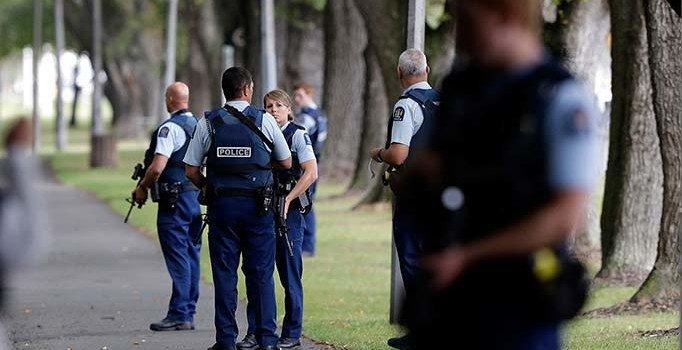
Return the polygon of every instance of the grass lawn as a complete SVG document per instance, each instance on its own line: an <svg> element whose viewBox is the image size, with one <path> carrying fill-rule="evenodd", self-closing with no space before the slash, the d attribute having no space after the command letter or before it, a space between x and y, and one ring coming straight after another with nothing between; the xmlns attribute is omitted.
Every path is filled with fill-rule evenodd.
<svg viewBox="0 0 682 350"><path fill-rule="evenodd" d="M318 251L316 257L305 260L304 274L305 298L305 335L316 340L328 342L340 347L350 349L388 349L384 340L399 333L398 329L388 324L390 265L390 214L388 206L351 212L350 209L356 198L343 197L331 199L343 191L343 186L323 183L319 190L317 206L318 224ZM637 316L621 316L598 318L580 318L566 328L565 343L567 349L674 349L679 348L678 337L642 338L637 332L658 329L667 329L679 325L679 313L662 313ZM90 191L107 203L117 212L124 215L128 206L123 200L135 186L130 177L133 165L141 159L143 153L140 149L120 151L120 166L115 169L88 170L86 164L86 154L74 152L49 156L58 177L62 181ZM634 292L634 288L606 287L593 292L587 309L607 306L626 300ZM130 223L155 236L155 207L147 204L142 210L134 210ZM207 249L202 249L202 271L206 280L211 281ZM239 291L243 295L243 285Z"/></svg>

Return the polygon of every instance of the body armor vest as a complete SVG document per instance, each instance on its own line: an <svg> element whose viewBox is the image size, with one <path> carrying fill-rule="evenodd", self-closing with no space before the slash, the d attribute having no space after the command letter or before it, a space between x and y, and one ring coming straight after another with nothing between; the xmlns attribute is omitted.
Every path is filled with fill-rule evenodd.
<svg viewBox="0 0 682 350"><path fill-rule="evenodd" d="M190 181L186 178L183 160L187 150L190 141L197 123L197 120L194 115L186 110L181 110L172 114L170 119L162 124L153 131L149 147L145 153L144 164L146 169L151 164L156 151L158 132L166 123L173 123L181 127L185 133L186 138L182 147L170 155L168 162L158 181L160 183L181 183L186 186Z"/></svg>
<svg viewBox="0 0 682 350"><path fill-rule="evenodd" d="M259 136L236 118L228 113L223 107L206 113L205 117L211 127L211 143L207 156L207 178L210 185L217 189L223 188L234 189L260 189L271 185L273 181L271 165L271 152L262 141ZM252 119L257 127L261 127L263 120L264 111L249 106L242 111L246 117Z"/></svg>

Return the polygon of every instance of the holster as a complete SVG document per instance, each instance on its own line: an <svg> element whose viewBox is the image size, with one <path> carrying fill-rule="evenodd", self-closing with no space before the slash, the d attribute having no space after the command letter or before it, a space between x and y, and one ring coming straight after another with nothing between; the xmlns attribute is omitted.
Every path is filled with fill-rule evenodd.
<svg viewBox="0 0 682 350"><path fill-rule="evenodd" d="M180 194L183 189L183 185L181 182L171 183L157 183L152 187L152 199L154 199L154 192L156 192L157 200L161 209L166 210L174 210L179 200Z"/></svg>
<svg viewBox="0 0 682 350"><path fill-rule="evenodd" d="M261 191L261 196L259 199L260 206L259 211L261 215L265 215L272 211L273 207L274 197L275 194L272 186L266 186Z"/></svg>

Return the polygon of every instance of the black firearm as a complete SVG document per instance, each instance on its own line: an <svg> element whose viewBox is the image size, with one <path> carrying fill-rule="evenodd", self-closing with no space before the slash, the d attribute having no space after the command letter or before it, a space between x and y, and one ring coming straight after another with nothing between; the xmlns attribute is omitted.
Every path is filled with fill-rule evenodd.
<svg viewBox="0 0 682 350"><path fill-rule="evenodd" d="M138 163L134 168L133 173L131 177L132 180L137 180L137 186L141 183L144 177L146 171L142 164ZM136 203L135 202L134 193L131 198L127 198L126 200L130 205L129 209L126 216L125 215L124 223L127 223L133 209ZM138 204L138 208L142 208L143 204Z"/></svg>
<svg viewBox="0 0 682 350"><path fill-rule="evenodd" d="M286 183L278 182L277 186L277 190L275 196L275 217L276 229L277 233L281 238L285 240L290 256L293 256L293 252L292 248L291 243L288 236L288 230L286 222L285 204L286 200L286 195L290 192L293 187L293 183Z"/></svg>

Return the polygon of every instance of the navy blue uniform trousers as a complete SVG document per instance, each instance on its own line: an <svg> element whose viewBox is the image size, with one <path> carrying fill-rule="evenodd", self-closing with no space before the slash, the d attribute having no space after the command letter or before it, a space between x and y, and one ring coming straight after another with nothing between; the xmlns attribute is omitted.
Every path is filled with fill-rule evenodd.
<svg viewBox="0 0 682 350"><path fill-rule="evenodd" d="M400 201L394 201L393 208L392 224L393 236L399 261L401 274L405 288L406 295L409 297L413 292L416 281L420 272L419 264L423 254L422 243L413 216L400 204Z"/></svg>
<svg viewBox="0 0 682 350"><path fill-rule="evenodd" d="M291 245L291 255L286 240L282 237L277 236L276 255L276 265L278 273L285 295L285 313L282 327L281 338L300 338L302 333L303 303L303 292L302 277L303 269L302 250L304 221L304 217L297 209L291 208L287 216L287 224L289 240ZM255 331L255 309L250 301L247 307L247 312L249 327L248 333L253 334Z"/></svg>
<svg viewBox="0 0 682 350"><path fill-rule="evenodd" d="M304 227L302 249L305 252L314 255L316 248L316 217L314 205L304 217ZM311 199L314 203L315 193L316 193L317 181L316 181L311 185L310 190Z"/></svg>
<svg viewBox="0 0 682 350"><path fill-rule="evenodd" d="M199 288L200 270L199 263L201 243L195 244L195 240L200 233L201 225L200 209L198 201L198 191L188 191L181 193L175 209L171 210L165 210L159 207L157 217L157 228L161 247L168 271L172 280L172 291L166 319L187 322L193 322L197 302L199 295Z"/></svg>
<svg viewBox="0 0 682 350"><path fill-rule="evenodd" d="M274 290L275 233L274 228L274 217L271 211L264 216L259 213L259 199L248 197L219 197L214 200L209 207L210 228L209 233L209 245L215 292L215 322L217 343L225 347L234 347L238 334L238 328L235 316L237 305L237 276L240 254L243 258L242 268L245 278L248 302L253 307L254 317L254 332L260 345L265 346L276 345L278 338L276 334L276 304Z"/></svg>

